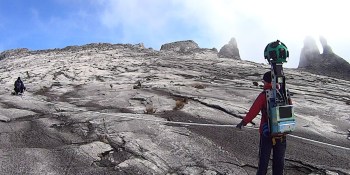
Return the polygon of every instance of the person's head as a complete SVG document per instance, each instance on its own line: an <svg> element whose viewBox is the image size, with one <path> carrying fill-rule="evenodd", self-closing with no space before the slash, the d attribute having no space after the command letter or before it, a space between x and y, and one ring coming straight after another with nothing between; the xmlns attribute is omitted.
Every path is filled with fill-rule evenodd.
<svg viewBox="0 0 350 175"><path fill-rule="evenodd" d="M269 83L271 83L272 82L271 71L267 71L269 72L266 72L263 76L262 80L264 84Z"/></svg>
<svg viewBox="0 0 350 175"><path fill-rule="evenodd" d="M20 80L20 78L19 76L17 80Z"/></svg>

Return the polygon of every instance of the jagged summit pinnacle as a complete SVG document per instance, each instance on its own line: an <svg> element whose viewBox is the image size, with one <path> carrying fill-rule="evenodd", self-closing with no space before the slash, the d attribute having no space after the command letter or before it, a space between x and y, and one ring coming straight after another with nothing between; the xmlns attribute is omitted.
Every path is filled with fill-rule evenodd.
<svg viewBox="0 0 350 175"><path fill-rule="evenodd" d="M343 79L350 80L350 65L347 61L336 54L332 51L331 47L327 42L326 38L320 36L320 42L323 48L323 52L321 54L317 46L315 39L311 37L306 37L304 41L304 46L301 51L299 64L298 68L304 69L304 70L318 74L323 75L339 78Z"/></svg>
<svg viewBox="0 0 350 175"><path fill-rule="evenodd" d="M220 50L218 54L219 57L223 57L236 59L241 60L238 47L237 44L237 42L235 38L231 38L231 39L228 44L225 44Z"/></svg>

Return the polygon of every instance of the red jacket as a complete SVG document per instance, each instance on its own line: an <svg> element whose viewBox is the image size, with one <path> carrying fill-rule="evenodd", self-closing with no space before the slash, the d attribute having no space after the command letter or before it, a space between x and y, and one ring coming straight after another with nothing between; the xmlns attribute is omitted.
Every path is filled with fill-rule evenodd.
<svg viewBox="0 0 350 175"><path fill-rule="evenodd" d="M249 111L243 119L243 121L244 125L245 125L253 120L259 113L261 110L262 115L259 130L260 134L262 134L262 126L266 123L268 122L267 109L266 94L263 92L261 92L251 107ZM272 88L272 84L269 83L264 85L264 90L270 89ZM291 99L288 99L290 105L291 103L292 105Z"/></svg>

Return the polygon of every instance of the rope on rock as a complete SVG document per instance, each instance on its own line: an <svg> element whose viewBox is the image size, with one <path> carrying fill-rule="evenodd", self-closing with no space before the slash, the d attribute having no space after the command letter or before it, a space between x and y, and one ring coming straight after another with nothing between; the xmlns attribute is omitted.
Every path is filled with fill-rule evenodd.
<svg viewBox="0 0 350 175"><path fill-rule="evenodd" d="M78 109L78 111L83 112L88 112L98 114L100 115L111 116L130 119L147 121L159 123L170 124L180 125L189 126L197 126L216 127L228 127L235 128L235 124L226 125L220 124L199 123L183 122L178 122L162 120L158 120L142 118L138 117L128 116L123 116L110 113L104 113L93 111L88 111L80 109ZM299 139L311 142L341 149L345 150L350 151L350 148L332 144L319 141L302 137L291 134L288 134L288 136ZM71 109L72 111L76 111L76 109L74 108L67 107L59 104L31 98L31 99L35 101L39 101L60 107L62 107L66 109ZM245 128L254 129L258 129L260 128L252 127L247 127ZM22 95L21 98L25 100L26 100L27 95L24 99Z"/></svg>

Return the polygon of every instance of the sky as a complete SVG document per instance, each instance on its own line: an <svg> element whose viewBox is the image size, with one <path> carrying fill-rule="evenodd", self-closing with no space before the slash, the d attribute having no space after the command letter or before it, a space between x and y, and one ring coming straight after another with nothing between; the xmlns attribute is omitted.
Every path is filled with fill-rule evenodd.
<svg viewBox="0 0 350 175"><path fill-rule="evenodd" d="M299 62L300 54L305 39L308 35L315 39L322 54L322 48L319 41L320 36L325 37L335 53L350 63L350 23L346 20L350 13L347 0L221 0L0 0L0 51L18 48L27 48L31 50L37 50L59 48L75 45L82 45L92 43L116 43L131 44L144 43L145 47L159 50L162 44L184 40L193 40L202 48L215 48L220 49L223 45L228 43L232 37L236 39L240 53L241 59L262 63L266 63L263 57L263 50L267 44L278 39L288 47L291 56L285 66L292 68L297 68Z"/></svg>

